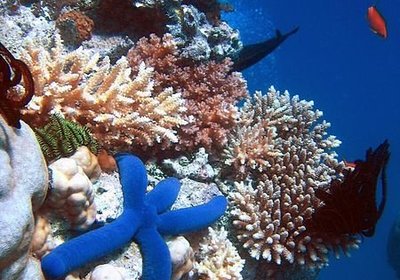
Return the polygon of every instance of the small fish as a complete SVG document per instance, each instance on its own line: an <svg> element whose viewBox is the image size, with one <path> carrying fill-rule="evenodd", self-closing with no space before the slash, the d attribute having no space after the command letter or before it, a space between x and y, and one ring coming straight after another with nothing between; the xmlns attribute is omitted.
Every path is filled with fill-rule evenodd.
<svg viewBox="0 0 400 280"><path fill-rule="evenodd" d="M344 164L345 168L347 168L351 170L354 170L356 166L356 163L352 162L347 162L349 161L344 160Z"/></svg>
<svg viewBox="0 0 400 280"><path fill-rule="evenodd" d="M369 7L367 13L367 17L370 27L371 31L375 33L383 38L387 38L388 34L387 31L386 22L385 20L378 10L375 4L374 6Z"/></svg>

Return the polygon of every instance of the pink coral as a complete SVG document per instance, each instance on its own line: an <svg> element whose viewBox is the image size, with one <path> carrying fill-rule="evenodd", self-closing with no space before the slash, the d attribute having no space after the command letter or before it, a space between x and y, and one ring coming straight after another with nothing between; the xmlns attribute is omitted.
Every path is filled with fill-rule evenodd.
<svg viewBox="0 0 400 280"><path fill-rule="evenodd" d="M139 40L136 46L129 51L128 58L134 74L136 73L140 62L144 61L147 66L153 67L155 72L154 76L155 88L163 88L167 86L172 86L174 91L181 92L183 97L186 101L186 119L189 123L178 130L179 142L174 149L181 151L193 151L202 145L211 153L219 152L227 142L227 135L236 124L237 112L236 103L247 94L246 82L240 73L231 73L232 62L228 59L221 62L212 61L205 63L196 64L179 56L177 49L171 35L167 34L161 39L155 35Z"/></svg>

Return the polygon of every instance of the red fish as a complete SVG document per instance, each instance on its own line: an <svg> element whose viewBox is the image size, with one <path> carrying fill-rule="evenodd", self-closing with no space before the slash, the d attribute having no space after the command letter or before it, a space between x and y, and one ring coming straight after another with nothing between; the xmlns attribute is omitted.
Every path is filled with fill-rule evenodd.
<svg viewBox="0 0 400 280"><path fill-rule="evenodd" d="M367 17L371 30L378 35L384 38L387 38L388 34L387 32L386 21L377 9L375 5L368 8Z"/></svg>

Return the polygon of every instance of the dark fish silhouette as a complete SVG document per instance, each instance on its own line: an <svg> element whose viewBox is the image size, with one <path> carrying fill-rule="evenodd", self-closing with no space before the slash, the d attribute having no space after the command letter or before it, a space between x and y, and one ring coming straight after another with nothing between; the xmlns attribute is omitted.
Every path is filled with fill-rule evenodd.
<svg viewBox="0 0 400 280"><path fill-rule="evenodd" d="M263 42L258 43L245 46L243 48L239 53L238 57L234 61L234 63L232 71L242 71L247 68L255 64L266 56L272 52L283 42L290 36L298 31L299 27L296 27L291 31L285 34L281 34L280 30L276 30L276 36L267 40Z"/></svg>

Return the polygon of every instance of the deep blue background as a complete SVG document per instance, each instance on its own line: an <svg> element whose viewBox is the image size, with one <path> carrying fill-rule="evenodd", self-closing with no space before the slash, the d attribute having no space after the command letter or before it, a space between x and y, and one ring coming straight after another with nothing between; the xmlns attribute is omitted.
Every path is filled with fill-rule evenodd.
<svg viewBox="0 0 400 280"><path fill-rule="evenodd" d="M400 209L399 155L400 141L400 0L381 0L378 7L386 19L388 26L389 37L385 40L370 32L366 18L367 7L375 3L366 1L323 1L317 0L303 1L283 0L277 1L233 0L229 2L236 6L236 11L223 16L229 23L240 30L244 43L256 42L273 35L276 27L285 32L298 25L300 29L298 33L288 40L275 52L261 63L244 72L251 91L260 90L264 92L272 83L278 91L288 90L292 95L297 94L303 99L315 101L315 107L324 112L324 119L332 123L330 133L337 136L343 143L338 150L339 156L350 161L364 157L365 150L369 147L375 147L388 137L390 142L391 157L388 170L389 191L385 212L378 225L375 236L364 241L359 250L352 250L350 258L343 256L338 260L331 258L330 265L320 273L320 280L339 279L396 279L394 272L387 262L386 250L388 233L393 222Z"/></svg>

